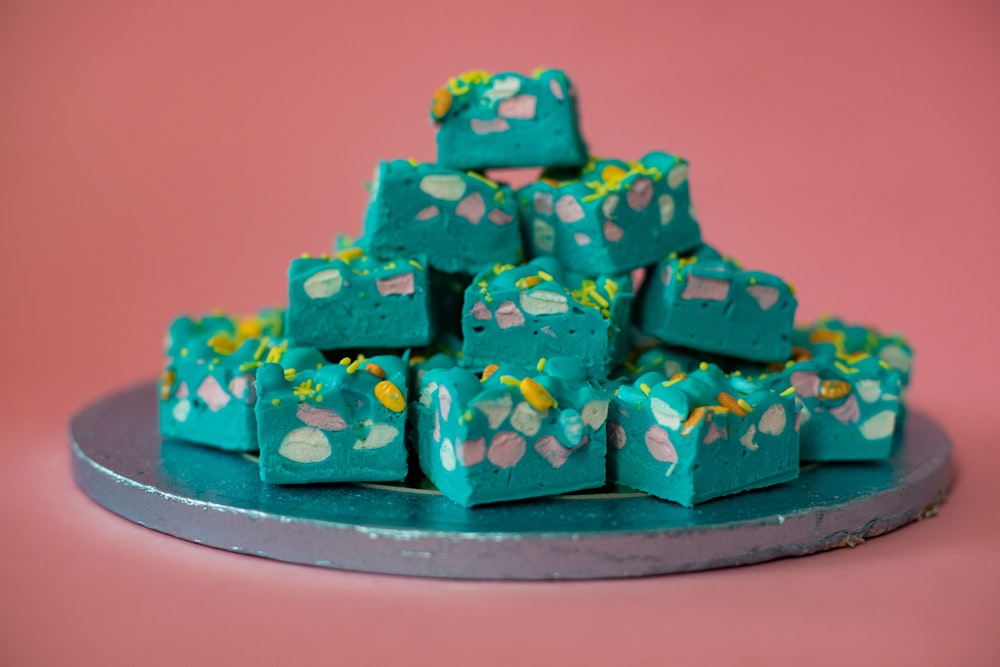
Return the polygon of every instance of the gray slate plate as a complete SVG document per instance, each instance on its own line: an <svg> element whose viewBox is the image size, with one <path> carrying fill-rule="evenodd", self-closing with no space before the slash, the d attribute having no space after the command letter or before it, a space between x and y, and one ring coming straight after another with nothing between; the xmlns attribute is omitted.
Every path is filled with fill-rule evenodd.
<svg viewBox="0 0 1000 667"><path fill-rule="evenodd" d="M351 570L420 576L483 579L577 579L639 576L719 568L812 553L854 544L934 513L949 488L951 443L940 427L923 413L910 411L903 440L891 459L881 462L806 466L798 480L778 486L719 499L690 509L639 494L581 494L466 509L431 491L382 485L320 485L281 488L260 483L255 458L159 438L155 384L150 382L94 402L74 417L70 427L73 473L80 488L105 508L143 526L200 544L285 561Z"/></svg>

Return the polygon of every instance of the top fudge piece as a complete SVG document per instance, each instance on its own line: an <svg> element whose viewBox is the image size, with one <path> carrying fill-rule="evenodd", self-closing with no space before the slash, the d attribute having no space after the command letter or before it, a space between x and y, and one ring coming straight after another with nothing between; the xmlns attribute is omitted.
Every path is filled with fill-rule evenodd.
<svg viewBox="0 0 1000 667"><path fill-rule="evenodd" d="M742 270L738 263L720 255L708 246L703 246L695 253L687 257L670 256L652 269L642 288L637 306L637 324L642 331L668 343L751 361L782 362L790 358L794 315L798 303L789 286L779 277L764 272Z"/></svg>
<svg viewBox="0 0 1000 667"><path fill-rule="evenodd" d="M288 336L295 345L310 346L325 350L339 350L364 347L397 348L428 344L435 335L435 319L430 308L426 260L421 254L410 259L402 258L387 262L368 257L361 248L348 248L331 257L312 258L306 257L293 260L289 270L289 306L287 318Z"/></svg>
<svg viewBox="0 0 1000 667"><path fill-rule="evenodd" d="M482 370L489 363L511 363L533 366L542 358L573 357L590 377L604 378L612 368L623 360L628 348L627 339L632 297L632 282L628 274L611 277L602 276L592 279L566 272L551 258L539 258L521 266L495 265L476 276L466 293L462 319L463 344L461 365Z"/></svg>
<svg viewBox="0 0 1000 667"><path fill-rule="evenodd" d="M521 261L521 242L515 197L511 189L473 173L458 171L432 164L418 164L404 159L379 163L372 185L370 204L366 215L364 244L369 254L385 259L424 253L431 267L447 273L463 272L471 274L494 262L511 263Z"/></svg>
<svg viewBox="0 0 1000 667"><path fill-rule="evenodd" d="M520 189L518 195L522 227L526 245L534 256L551 255L569 269L589 273L620 273L652 264L671 253L684 253L697 247L701 240L700 229L693 215L687 177L689 163L678 157L660 152L651 152L636 163L612 159L592 159L580 175L563 181L556 172L543 173L541 180Z"/></svg>
<svg viewBox="0 0 1000 667"><path fill-rule="evenodd" d="M480 71L469 72L449 80L448 84L434 93L430 117L439 127L437 134L438 163L456 169L481 171L492 168L545 167L580 167L587 162L587 151L579 130L575 92L567 76L559 70L537 70L531 77L508 71L493 75Z"/></svg>

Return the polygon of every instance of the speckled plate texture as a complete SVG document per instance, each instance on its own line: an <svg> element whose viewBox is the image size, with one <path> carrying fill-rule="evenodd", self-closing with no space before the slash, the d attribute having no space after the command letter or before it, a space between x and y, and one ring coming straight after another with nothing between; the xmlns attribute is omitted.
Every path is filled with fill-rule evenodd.
<svg viewBox="0 0 1000 667"><path fill-rule="evenodd" d="M430 490L381 485L272 486L260 482L256 458L160 438L157 422L155 383L151 382L98 400L76 415L70 425L72 467L78 486L97 503L137 524L203 545L278 560L339 569L418 576L478 579L583 579L643 576L752 564L788 556L806 555L858 543L935 513L950 487L951 442L941 428L923 413L910 410L904 435L891 458L883 462L812 465L804 467L798 480L770 488L715 500L691 509L636 493L577 494L466 509Z"/></svg>

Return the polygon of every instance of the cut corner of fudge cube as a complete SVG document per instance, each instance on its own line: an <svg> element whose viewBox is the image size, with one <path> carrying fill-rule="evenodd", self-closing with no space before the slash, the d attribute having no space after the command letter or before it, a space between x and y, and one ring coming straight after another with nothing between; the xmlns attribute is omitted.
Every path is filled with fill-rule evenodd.
<svg viewBox="0 0 1000 667"><path fill-rule="evenodd" d="M433 340L436 330L436 317L430 303L430 292L426 258L421 255L385 260L369 257L361 247L354 246L330 255L315 257L304 256L293 260L289 270L289 304L287 318L287 334L293 344L331 350L369 347L398 349L427 344Z"/></svg>
<svg viewBox="0 0 1000 667"><path fill-rule="evenodd" d="M422 377L419 398L415 405L417 446L421 469L445 496L465 506L546 496L599 487L605 483L606 421L610 395L596 383L587 380L573 360L540 362L533 367L510 364L492 364L480 375L458 366L428 370Z"/></svg>
<svg viewBox="0 0 1000 667"><path fill-rule="evenodd" d="M532 256L552 256L568 268L583 273L622 273L650 265L671 253L683 253L695 249L701 241L701 232L695 216L688 185L688 163L680 157L653 151L638 161L591 158L581 172L575 173L558 170L545 171L538 180L519 189L518 196L523 238Z"/></svg>
<svg viewBox="0 0 1000 667"><path fill-rule="evenodd" d="M248 317L233 317L219 311L201 318L179 317L171 324L165 344L166 362L159 384L159 423L162 436L234 451L256 451L258 447L253 409L255 397L253 378L254 368L274 349L288 343L283 339L283 310L269 309Z"/></svg>
<svg viewBox="0 0 1000 667"><path fill-rule="evenodd" d="M587 162L587 149L580 131L575 89L566 74L560 70L540 69L528 75L513 72L491 73L480 71L467 72L451 79L432 95L431 119L437 127L437 163L457 169L481 171L488 169L538 167L580 167Z"/></svg>
<svg viewBox="0 0 1000 667"><path fill-rule="evenodd" d="M790 392L778 393L724 374L717 366L706 364L691 372L668 378L657 372L646 373L633 381L620 381L609 384L613 396L608 418L609 480L689 507L719 497L789 481L799 475L799 429L796 405Z"/></svg>
<svg viewBox="0 0 1000 667"><path fill-rule="evenodd" d="M408 365L404 358L391 354L368 358L358 357L345 363L307 363L286 358L263 364L257 371L257 398L256 413L260 454L260 474L263 481L276 484L401 481L408 471L405 438L407 415ZM292 368L292 363L309 368Z"/></svg>
<svg viewBox="0 0 1000 667"><path fill-rule="evenodd" d="M627 352L632 295L632 281L629 275L587 277L566 271L552 258L539 258L522 265L495 265L478 274L466 291L462 317L462 366L480 370L488 363L505 362L533 365L540 358L573 357L590 377L603 378L622 361Z"/></svg>

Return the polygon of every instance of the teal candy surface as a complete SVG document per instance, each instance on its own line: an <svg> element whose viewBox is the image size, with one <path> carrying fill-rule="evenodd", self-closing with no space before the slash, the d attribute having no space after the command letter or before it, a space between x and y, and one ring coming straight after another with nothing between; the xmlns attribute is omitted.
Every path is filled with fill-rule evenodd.
<svg viewBox="0 0 1000 667"><path fill-rule="evenodd" d="M295 345L316 347L327 351L363 347L384 347L399 348L427 344L435 337L435 319L429 303L430 292L425 257L418 255L386 262L362 255L353 257L348 249L331 258L302 258L293 260L289 272L288 336Z"/></svg>
<svg viewBox="0 0 1000 667"><path fill-rule="evenodd" d="M462 319L463 342L461 365L480 370L488 364L508 362L533 367L540 358L570 357L578 361L589 376L603 379L611 369L623 360L628 350L627 334L632 300L632 283L629 275L601 276L591 279L565 272L553 258L540 258L520 266L495 266L476 276L466 293Z"/></svg>
<svg viewBox="0 0 1000 667"><path fill-rule="evenodd" d="M405 441L407 376L407 363L396 356L377 356L353 366L331 364L298 372L290 379L286 379L284 366L273 363L264 364L257 372L258 398L256 409L260 446L260 472L262 481L279 484L363 481L395 481L404 479L407 472L407 453ZM366 369L372 363L383 369L385 380Z"/></svg>
<svg viewBox="0 0 1000 667"><path fill-rule="evenodd" d="M653 264L671 253L684 253L697 247L701 240L700 228L693 214L688 182L688 162L678 157L660 152L651 152L636 163L610 159L592 159L581 174L561 181L557 172L544 173L541 180L519 189L518 196L525 245L533 256L553 256L568 269L583 273L620 273Z"/></svg>
<svg viewBox="0 0 1000 667"><path fill-rule="evenodd" d="M217 315L196 319L181 316L171 324L167 344L167 365L160 384L159 416L161 433L166 436L235 451L257 451L256 426L253 410L255 393L253 383L255 361L271 350L270 337L282 335L282 312L265 310L260 316L240 319Z"/></svg>
<svg viewBox="0 0 1000 667"><path fill-rule="evenodd" d="M437 163L456 169L480 171L493 168L534 167L581 167L587 162L587 151L579 130L575 94L572 84L562 71L546 70L533 77L511 72L489 75L485 73L470 73L451 80L446 87L436 92L430 116L437 125Z"/></svg>
<svg viewBox="0 0 1000 667"><path fill-rule="evenodd" d="M484 381L462 367L433 369L424 373L419 402L415 405L417 446L421 469L445 496L465 506L543 496L602 486L605 482L606 422L609 393L586 381L574 364L553 360L540 371L504 363ZM533 380L555 401L549 406L538 404L537 388L529 386Z"/></svg>
<svg viewBox="0 0 1000 667"><path fill-rule="evenodd" d="M423 254L432 268L449 273L461 272L472 274L495 262L508 263L520 261L522 254L517 205L513 191L508 187L475 175L432 164L416 164L403 159L380 163L376 170L365 222L365 235L362 243L370 255L385 259Z"/></svg>
<svg viewBox="0 0 1000 667"><path fill-rule="evenodd" d="M754 387L742 392L717 367L709 365L671 383L660 373L647 373L634 382L612 382L614 393L608 417L608 470L609 480L689 507L722 496L793 480L799 475L799 438L795 404L791 398ZM743 416L718 404L723 391L735 400L742 399L750 407Z"/></svg>
<svg viewBox="0 0 1000 667"><path fill-rule="evenodd" d="M836 358L833 354L821 355L793 363L779 373L758 377L753 380L765 387L780 391L792 386L796 390L794 397L800 409L801 457L802 461L848 461L887 459L892 450L894 433L899 416L901 383L899 373L888 368L875 357L868 356L853 362Z"/></svg>
<svg viewBox="0 0 1000 667"><path fill-rule="evenodd" d="M732 260L720 259L714 250L704 247L690 257L668 257L651 270L638 297L636 322L641 330L668 343L757 362L783 362L791 357L791 339L797 302L788 285L778 277L764 272L743 270Z"/></svg>

